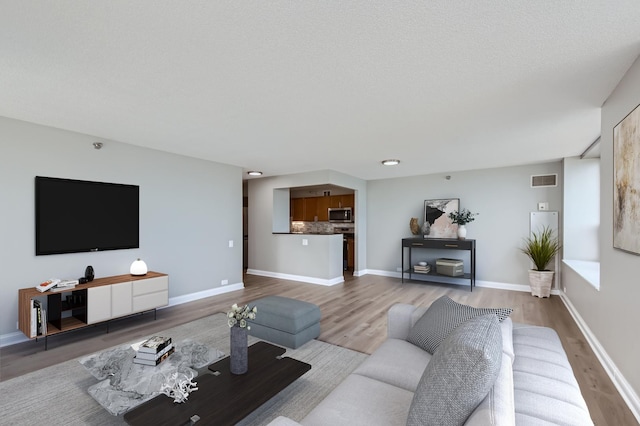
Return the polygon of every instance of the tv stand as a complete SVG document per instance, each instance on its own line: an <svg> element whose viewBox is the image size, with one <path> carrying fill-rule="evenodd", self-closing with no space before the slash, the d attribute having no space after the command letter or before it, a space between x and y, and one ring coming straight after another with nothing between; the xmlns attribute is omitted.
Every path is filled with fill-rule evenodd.
<svg viewBox="0 0 640 426"><path fill-rule="evenodd" d="M78 329L97 324L106 322L108 331L108 322L113 319L155 310L159 307L168 305L168 275L151 271L143 276L121 275L96 279L68 290L40 292L33 287L19 289L19 329L30 339L45 338L45 351L47 348L47 340L49 336ZM46 311L46 330L39 334L32 324L32 313L33 302L36 298L41 303Z"/></svg>

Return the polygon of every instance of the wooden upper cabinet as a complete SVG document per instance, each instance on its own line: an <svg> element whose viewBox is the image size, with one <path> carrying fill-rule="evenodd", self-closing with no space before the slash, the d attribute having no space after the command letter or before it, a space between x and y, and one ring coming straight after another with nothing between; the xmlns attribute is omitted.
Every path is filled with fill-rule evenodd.
<svg viewBox="0 0 640 426"><path fill-rule="evenodd" d="M290 215L293 221L300 221L304 220L304 198L294 198L290 200L290 211L291 209Z"/></svg>
<svg viewBox="0 0 640 426"><path fill-rule="evenodd" d="M342 195L342 207L351 207L353 210L355 206L354 198L354 194L348 194L346 195Z"/></svg>
<svg viewBox="0 0 640 426"><path fill-rule="evenodd" d="M317 221L323 221L325 222L329 220L328 213L329 208L351 207L354 210L354 194L340 195L314 197L294 198L290 199L290 215L293 221L315 221L317 216Z"/></svg>
<svg viewBox="0 0 640 426"><path fill-rule="evenodd" d="M317 197L317 211L318 221L329 221L328 212L328 208L332 207L331 202L332 197L328 196L321 197Z"/></svg>
<svg viewBox="0 0 640 426"><path fill-rule="evenodd" d="M303 221L314 221L318 215L318 197L311 197L307 198L304 198L304 206Z"/></svg>
<svg viewBox="0 0 640 426"><path fill-rule="evenodd" d="M354 194L348 194L344 195L337 195L331 196L331 208L349 207L354 208Z"/></svg>

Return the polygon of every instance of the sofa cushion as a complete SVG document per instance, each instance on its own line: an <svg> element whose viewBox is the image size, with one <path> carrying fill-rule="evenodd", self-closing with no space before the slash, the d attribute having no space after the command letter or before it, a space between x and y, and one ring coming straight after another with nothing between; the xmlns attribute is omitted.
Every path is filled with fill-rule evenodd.
<svg viewBox="0 0 640 426"><path fill-rule="evenodd" d="M588 409L556 331L550 328L518 324L514 324L513 338L516 357L513 366L515 413L518 424L527 425L557 424L572 426L593 425Z"/></svg>
<svg viewBox="0 0 640 426"><path fill-rule="evenodd" d="M413 396L412 392L372 379L352 373L342 382L301 421L302 425L309 426L344 425L357 426L386 425L384 426L405 425Z"/></svg>
<svg viewBox="0 0 640 426"><path fill-rule="evenodd" d="M464 322L472 318L487 314L494 314L500 322L509 316L512 311L512 308L477 308L455 302L447 296L442 296L431 304L423 316L414 325L409 333L407 340L416 345L433 354L444 339L457 327Z"/></svg>
<svg viewBox="0 0 640 426"><path fill-rule="evenodd" d="M462 425L486 396L497 378L502 363L502 339L498 319L494 312L470 319L456 328L442 343L427 366L414 395L408 415L407 425Z"/></svg>
<svg viewBox="0 0 640 426"><path fill-rule="evenodd" d="M432 356L422 349L404 340L390 338L383 342L381 346L362 363L353 373L368 377L380 381L414 392L423 373Z"/></svg>
<svg viewBox="0 0 640 426"><path fill-rule="evenodd" d="M509 358L512 365L515 359L515 355L513 341L513 323L511 318L505 318L500 324L502 334L503 348L503 355L507 355Z"/></svg>
<svg viewBox="0 0 640 426"><path fill-rule="evenodd" d="M498 376L486 397L478 406L467 420L464 426L512 426L516 424L515 417L514 384L512 365L511 357L504 356L504 350Z"/></svg>

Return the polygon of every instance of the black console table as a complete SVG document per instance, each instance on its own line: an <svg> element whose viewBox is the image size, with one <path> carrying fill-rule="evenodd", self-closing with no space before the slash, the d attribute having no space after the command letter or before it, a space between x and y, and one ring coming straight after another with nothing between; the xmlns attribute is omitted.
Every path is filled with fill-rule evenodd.
<svg viewBox="0 0 640 426"><path fill-rule="evenodd" d="M402 271L401 276L403 284L406 274L410 280L418 280L445 283L454 283L469 282L471 292L475 284L475 278L476 272L475 268L476 258L476 243L474 239L466 239L462 240L454 239L436 239L414 238L406 238L402 240L402 264L401 262ZM456 250L469 251L468 256L470 259L470 272L460 276L454 277L436 273L435 257L428 262L431 266L431 271L427 273L419 273L413 271L414 260L417 256L412 251L417 249L444 250ZM408 249L408 256L405 258L405 250ZM405 259L408 261L408 267L406 266Z"/></svg>

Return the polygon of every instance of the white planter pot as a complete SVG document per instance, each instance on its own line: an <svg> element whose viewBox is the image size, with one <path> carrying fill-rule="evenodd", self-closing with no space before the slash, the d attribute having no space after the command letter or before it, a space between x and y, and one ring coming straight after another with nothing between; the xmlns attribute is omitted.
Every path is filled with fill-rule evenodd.
<svg viewBox="0 0 640 426"><path fill-rule="evenodd" d="M551 287L553 280L554 275L554 271L545 271L529 270L529 278L531 289L532 295L536 296L541 298L550 296Z"/></svg>

